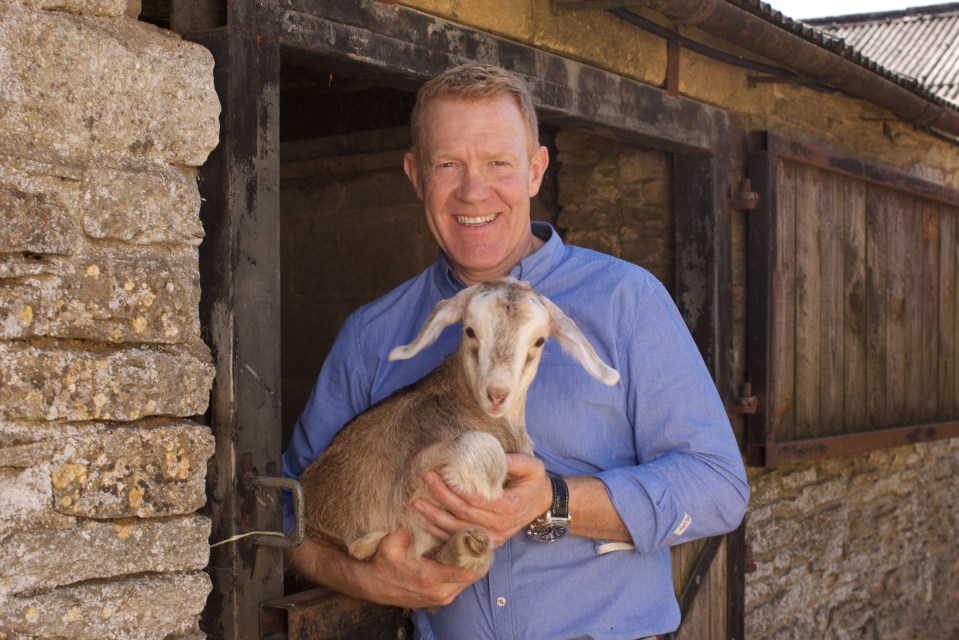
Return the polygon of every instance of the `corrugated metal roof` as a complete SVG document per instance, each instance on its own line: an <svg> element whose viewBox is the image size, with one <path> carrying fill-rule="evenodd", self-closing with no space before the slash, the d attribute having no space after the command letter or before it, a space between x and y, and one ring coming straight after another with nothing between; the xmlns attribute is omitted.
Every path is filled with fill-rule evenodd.
<svg viewBox="0 0 959 640"><path fill-rule="evenodd" d="M816 24L809 20L801 21L786 16L762 0L726 0L747 11L780 28L790 32L863 68L903 87L934 104L942 105L953 110L959 110L959 101L954 97L950 99L914 77L900 72L894 60L881 63L858 47L838 35L827 30L827 26L844 18L840 16L821 19L827 21L827 25ZM889 14L905 14L905 11L865 14L858 14L861 19L868 16L874 19ZM955 84L959 70L959 65L952 63L951 83ZM959 2L943 5L934 5L940 7L959 7Z"/></svg>
<svg viewBox="0 0 959 640"><path fill-rule="evenodd" d="M886 12L850 15L804 20L809 24L837 37L883 67L914 80L929 90L955 106L959 106L959 3L948 3Z"/></svg>

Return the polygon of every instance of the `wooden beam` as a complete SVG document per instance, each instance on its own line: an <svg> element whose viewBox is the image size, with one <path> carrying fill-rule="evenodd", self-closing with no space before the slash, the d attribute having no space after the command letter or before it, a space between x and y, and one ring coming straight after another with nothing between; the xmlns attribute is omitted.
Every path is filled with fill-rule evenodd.
<svg viewBox="0 0 959 640"><path fill-rule="evenodd" d="M250 475L280 476L280 446L279 155L279 48L275 42L230 29L188 34L190 38L209 48L215 60L214 79L222 110L220 143L201 169L202 220L206 236L200 248L201 298L201 327L213 353L216 370L209 420L217 443L208 478L209 509L213 525L211 539L220 540L253 530L280 530L279 494L260 492L249 479ZM212 637L228 639L246 638L258 625L258 610L248 605L283 594L283 552L275 547L259 546L247 539L212 549L209 570L215 589L204 612L203 628Z"/></svg>
<svg viewBox="0 0 959 640"><path fill-rule="evenodd" d="M776 442L767 448L765 455L766 466L774 466L835 456L860 454L868 451L959 437L959 422L943 422L937 423L889 429L845 435L801 440Z"/></svg>
<svg viewBox="0 0 959 640"><path fill-rule="evenodd" d="M263 36L277 40L283 48L284 60L412 91L424 81L453 66L468 61L490 62L511 70L527 80L543 122L589 130L654 149L672 152L720 152L729 118L723 110L682 97L669 97L664 90L538 49L398 5L365 1L319 4L305 0L291 0L283 5L260 4L257 25Z"/></svg>

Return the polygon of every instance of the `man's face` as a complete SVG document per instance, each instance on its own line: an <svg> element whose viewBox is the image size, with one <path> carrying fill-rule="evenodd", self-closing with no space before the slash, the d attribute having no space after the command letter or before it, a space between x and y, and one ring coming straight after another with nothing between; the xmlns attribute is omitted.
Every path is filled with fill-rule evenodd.
<svg viewBox="0 0 959 640"><path fill-rule="evenodd" d="M405 170L424 205L429 227L457 275L467 284L503 277L535 248L530 226L530 199L538 192L548 161L547 149L540 147L530 155L524 121L512 97L502 96L485 100L439 99L427 108L420 148L420 163L409 153L404 160Z"/></svg>

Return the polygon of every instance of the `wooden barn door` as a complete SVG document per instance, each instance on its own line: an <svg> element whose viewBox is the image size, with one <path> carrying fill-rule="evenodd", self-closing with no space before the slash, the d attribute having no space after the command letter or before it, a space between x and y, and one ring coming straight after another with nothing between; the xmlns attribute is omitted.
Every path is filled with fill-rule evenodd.
<svg viewBox="0 0 959 640"><path fill-rule="evenodd" d="M751 464L772 466L959 435L959 322L958 273L955 251L959 192L882 166L868 164L814 146L768 134L753 136L750 173L754 184L762 193L761 203L750 219L749 372L758 401L757 413L749 418L748 440Z"/></svg>

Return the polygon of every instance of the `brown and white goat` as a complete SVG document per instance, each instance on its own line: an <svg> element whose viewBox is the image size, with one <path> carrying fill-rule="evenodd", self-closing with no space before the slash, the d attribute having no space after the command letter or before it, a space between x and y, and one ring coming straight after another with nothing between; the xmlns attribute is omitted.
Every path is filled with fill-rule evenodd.
<svg viewBox="0 0 959 640"><path fill-rule="evenodd" d="M415 497L432 499L422 477L427 470L437 470L452 489L464 494L478 494L491 499L500 495L507 480L505 452L534 453L525 425L526 393L536 373L545 341L551 336L596 379L608 385L616 384L620 374L602 362L576 325L557 306L524 283L511 278L471 286L448 300L439 302L412 343L392 350L390 360L409 359L435 341L446 326L462 320L462 336L458 348L421 381L402 389L351 420L301 476L307 511L306 531L309 536L344 549L356 559L369 560L384 536L403 525L412 534L411 556L427 556L483 574L488 570L493 554L488 533L475 527L462 530L445 543L425 530L423 517L410 506Z"/></svg>

